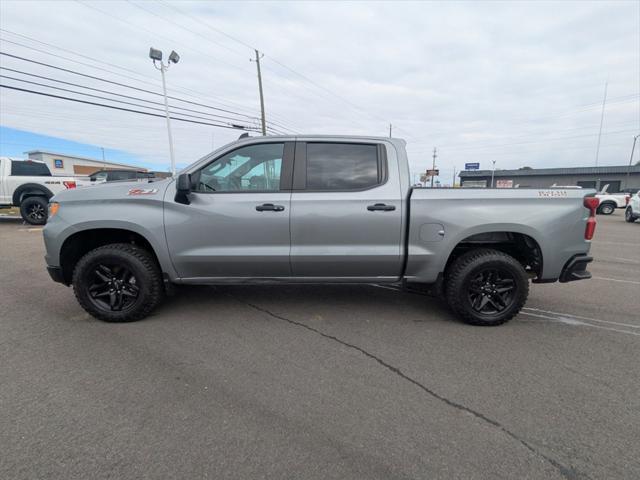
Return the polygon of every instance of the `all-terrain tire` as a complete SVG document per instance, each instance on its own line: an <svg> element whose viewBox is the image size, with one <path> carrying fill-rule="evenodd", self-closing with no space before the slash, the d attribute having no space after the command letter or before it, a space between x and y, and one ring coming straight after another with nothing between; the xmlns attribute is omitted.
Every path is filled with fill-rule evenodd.
<svg viewBox="0 0 640 480"><path fill-rule="evenodd" d="M505 323L516 315L523 307L528 297L529 285L528 277L522 265L512 256L497 250L481 248L470 251L457 258L445 273L445 294L448 305L457 316L466 323L481 326L495 326ZM477 307L484 302L483 298L486 289L492 305L498 305L504 309L494 312L479 311ZM499 294L495 291L503 290L509 286L513 286L511 290ZM491 281L492 271L494 279L503 279ZM499 304L496 295L501 295ZM489 282L485 281L487 274Z"/></svg>
<svg viewBox="0 0 640 480"><path fill-rule="evenodd" d="M154 310L163 298L164 289L160 269L151 253L144 249L131 244L117 243L102 246L90 251L79 260L73 271L72 282L75 295L82 308L94 317L107 322L129 322L143 319ZM113 298L109 292L128 291L127 296L115 293L116 299L123 298L119 305L115 301L115 309L106 304ZM100 299L95 289L97 283L106 286L100 291ZM131 299L131 292L138 294L135 299ZM112 278L105 272L113 272ZM117 280L121 275L125 280Z"/></svg>
<svg viewBox="0 0 640 480"><path fill-rule="evenodd" d="M20 204L20 212L24 221L32 225L43 225L46 223L48 215L48 202L45 197L35 196L25 198Z"/></svg>

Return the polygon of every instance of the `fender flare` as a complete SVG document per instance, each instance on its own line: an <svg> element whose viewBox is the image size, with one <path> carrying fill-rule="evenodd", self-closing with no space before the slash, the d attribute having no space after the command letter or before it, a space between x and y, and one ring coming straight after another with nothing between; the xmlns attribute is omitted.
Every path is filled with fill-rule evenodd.
<svg viewBox="0 0 640 480"><path fill-rule="evenodd" d="M24 199L28 196L44 196L48 201L52 198L54 194L46 187L42 185L35 183L28 183L21 185L15 189L12 198L12 202L14 206L19 206Z"/></svg>

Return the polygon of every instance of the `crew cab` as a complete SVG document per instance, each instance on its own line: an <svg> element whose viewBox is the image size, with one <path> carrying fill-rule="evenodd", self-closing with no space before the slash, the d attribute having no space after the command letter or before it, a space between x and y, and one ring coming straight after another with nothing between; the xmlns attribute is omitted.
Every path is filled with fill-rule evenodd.
<svg viewBox="0 0 640 480"><path fill-rule="evenodd" d="M19 207L22 218L29 224L42 225L47 221L47 207L49 199L59 192L63 190L76 188L76 179L73 177L53 176L45 163L31 160L18 160L0 156L0 208Z"/></svg>
<svg viewBox="0 0 640 480"><path fill-rule="evenodd" d="M215 151L183 170L176 178L150 183L107 183L91 188L60 192L50 203L51 217L44 230L47 269L54 280L73 287L80 305L95 318L116 322L136 320L149 315L175 284L350 283L395 284L427 289L444 297L456 316L474 325L499 325L518 313L526 301L530 282L566 282L591 278L586 266L593 259L588 255L595 228L596 191L545 189L432 189L412 187L404 140L390 138L325 136L242 138Z"/></svg>

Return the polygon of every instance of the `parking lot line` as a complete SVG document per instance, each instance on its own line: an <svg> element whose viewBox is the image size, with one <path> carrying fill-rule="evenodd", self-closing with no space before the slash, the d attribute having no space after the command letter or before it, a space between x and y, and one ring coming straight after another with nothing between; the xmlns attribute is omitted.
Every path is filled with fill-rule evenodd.
<svg viewBox="0 0 640 480"><path fill-rule="evenodd" d="M569 318L555 317L540 314L536 314L523 311L519 314L531 316L567 325L578 326L584 326L606 330L625 334L635 336L640 336L640 332L634 332L613 328L608 327L600 325L594 325L584 321Z"/></svg>
<svg viewBox="0 0 640 480"><path fill-rule="evenodd" d="M640 325L636 325L623 323L604 320L587 317L571 314L557 312L540 309L527 307L524 307L523 310L530 311L538 312L555 315L568 318L575 319L591 321L622 326L630 328L640 328Z"/></svg>
<svg viewBox="0 0 640 480"><path fill-rule="evenodd" d="M621 279L619 279L604 277L593 276L592 278L598 280L610 281L623 283L627 283L631 284L640 285L640 282L636 281Z"/></svg>

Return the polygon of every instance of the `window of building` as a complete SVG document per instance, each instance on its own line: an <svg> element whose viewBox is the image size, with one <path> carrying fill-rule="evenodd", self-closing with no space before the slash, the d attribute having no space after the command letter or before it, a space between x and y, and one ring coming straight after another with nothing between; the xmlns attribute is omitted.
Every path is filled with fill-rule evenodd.
<svg viewBox="0 0 640 480"><path fill-rule="evenodd" d="M310 190L359 190L369 188L381 183L382 177L382 169L378 157L378 146L369 144L325 143L307 143L306 160L307 171L306 188Z"/></svg>

